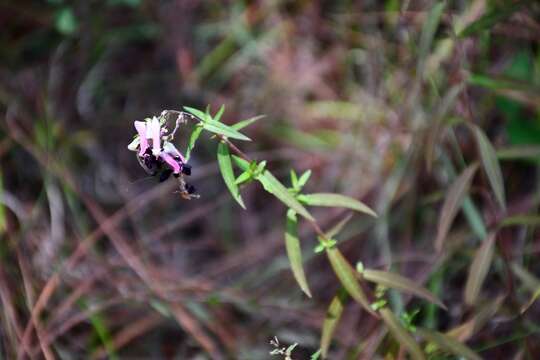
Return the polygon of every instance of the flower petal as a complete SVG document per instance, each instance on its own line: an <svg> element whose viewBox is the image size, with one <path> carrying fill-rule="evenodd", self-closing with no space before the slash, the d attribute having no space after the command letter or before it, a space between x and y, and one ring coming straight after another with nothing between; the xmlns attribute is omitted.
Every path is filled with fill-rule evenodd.
<svg viewBox="0 0 540 360"><path fill-rule="evenodd" d="M160 155L161 158L172 168L174 173L177 174L179 174L181 170L181 164L177 161L169 154L168 153L162 152Z"/></svg>
<svg viewBox="0 0 540 360"><path fill-rule="evenodd" d="M140 139L140 148L139 155L142 156L145 152L148 147L147 134L147 127L145 122L141 121L135 121L134 124Z"/></svg>
<svg viewBox="0 0 540 360"><path fill-rule="evenodd" d="M161 128L159 121L157 117L153 117L151 121L151 134L153 150L153 154L156 156L160 155L161 149L160 139L161 137L161 131L160 126Z"/></svg>
<svg viewBox="0 0 540 360"><path fill-rule="evenodd" d="M133 151L138 151L138 148L140 144L140 137L138 136L136 136L131 143L127 145L128 150Z"/></svg>
<svg viewBox="0 0 540 360"><path fill-rule="evenodd" d="M164 152L165 152L173 156L174 157L179 157L182 162L183 163L187 162L186 161L184 157L176 148L173 144L167 141L165 141L163 146Z"/></svg>

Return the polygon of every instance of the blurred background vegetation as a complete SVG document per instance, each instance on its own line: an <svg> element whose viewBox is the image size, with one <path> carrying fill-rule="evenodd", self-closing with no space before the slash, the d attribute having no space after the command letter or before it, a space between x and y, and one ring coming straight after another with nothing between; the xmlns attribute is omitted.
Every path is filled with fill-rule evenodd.
<svg viewBox="0 0 540 360"><path fill-rule="evenodd" d="M540 105L540 6L536 1L458 0L442 3L427 0L249 1L50 0L46 1L6 0L0 4L0 269L0 358L59 358L268 359L272 336L287 344L298 343L293 359L307 359L318 349L325 312L339 285L325 257L314 253L316 237L307 225L301 228L306 271L314 297L310 300L299 290L290 271L283 244L285 208L254 184L242 191L248 211L243 211L230 197L217 170L214 142L202 137L192 158L193 180L202 198L186 202L174 193L174 183L148 179L127 146L134 134L133 121L183 106L216 109L225 103L225 124L262 114L267 116L243 131L255 141L241 144L252 157L269 160L268 167L287 184L288 168L314 171L307 188L312 192L339 192L363 200L379 213L378 220L356 215L337 239L339 247L351 263L398 272L429 288L449 307L447 311L397 292L390 292L390 306L399 315L419 310L412 323L443 332L448 331L487 359L540 359L540 261L539 215ZM387 335L384 324L371 317L354 303L348 303L335 332L329 359L405 358L398 341ZM482 163L454 217L441 212L458 175L472 163ZM482 287L474 297L464 289L475 253L495 251ZM313 210L324 230L343 218L340 209ZM441 240L441 221L447 215L452 225ZM453 358L443 351L432 351L430 358ZM488 139L494 148L477 146L478 139ZM496 232L496 239L490 249L489 235Z"/></svg>

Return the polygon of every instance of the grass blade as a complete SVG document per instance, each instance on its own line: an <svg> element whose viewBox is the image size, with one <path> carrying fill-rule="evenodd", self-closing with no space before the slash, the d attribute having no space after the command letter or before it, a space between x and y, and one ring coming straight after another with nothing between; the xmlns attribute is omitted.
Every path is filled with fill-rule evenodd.
<svg viewBox="0 0 540 360"><path fill-rule="evenodd" d="M540 215L518 215L509 217L503 219L499 225L500 227L515 226L527 226L536 227L540 226Z"/></svg>
<svg viewBox="0 0 540 360"><path fill-rule="evenodd" d="M300 203L296 199L279 180L272 175L268 170L264 170L264 172L257 178L262 184L265 190L277 197L281 201L300 215L310 221L314 221L315 220L305 207Z"/></svg>
<svg viewBox="0 0 540 360"><path fill-rule="evenodd" d="M494 248L496 236L496 233L489 233L487 238L478 249L474 257L469 270L469 274L466 283L464 294L465 303L469 305L474 305L478 297L481 288L490 267L494 252Z"/></svg>
<svg viewBox="0 0 540 360"><path fill-rule="evenodd" d="M471 338L475 334L495 315L507 296L505 295L500 295L495 299L488 302L479 307L479 311L470 319L463 323L447 331L445 335L458 339L458 341L464 342Z"/></svg>
<svg viewBox="0 0 540 360"><path fill-rule="evenodd" d="M365 310L372 314L373 316L378 317L378 315L371 309L369 301L366 295L362 289L356 276L357 272L352 267L337 248L333 247L334 248L327 248L326 252L332 267L339 280L350 296L361 305L363 306Z"/></svg>
<svg viewBox="0 0 540 360"><path fill-rule="evenodd" d="M430 10L429 15L423 27L419 45L418 61L417 68L417 76L422 76L419 74L423 74L423 70L426 59L428 57L433 39L440 21L441 17L446 6L446 1L440 1L435 4Z"/></svg>
<svg viewBox="0 0 540 360"><path fill-rule="evenodd" d="M344 301L346 297L346 293L341 289L332 300L327 310L325 319L324 320L322 328L322 333L320 343L320 347L323 360L327 357L328 352L333 336L336 327L341 318L343 310L344 305Z"/></svg>
<svg viewBox="0 0 540 360"><path fill-rule="evenodd" d="M441 251L443 246L444 241L452 223L463 200L468 191L470 184L478 166L476 165L471 165L463 171L463 172L454 182L451 186L446 197L441 210L438 225L437 234L435 242L435 247L437 251Z"/></svg>
<svg viewBox="0 0 540 360"><path fill-rule="evenodd" d="M436 296L426 289L418 285L411 280L398 274L384 271L366 269L361 273L365 279L372 282L401 291L413 294L429 301L446 310L447 310L446 306Z"/></svg>
<svg viewBox="0 0 540 360"><path fill-rule="evenodd" d="M353 198L344 195L331 193L316 193L312 194L303 195L299 196L299 200L308 205L313 206L338 207L343 207L370 215L374 217L377 217L376 213L365 204Z"/></svg>
<svg viewBox="0 0 540 360"><path fill-rule="evenodd" d="M533 145L519 145L517 146L512 146L504 148L497 150L496 155L499 160L512 160L521 159L540 160L540 147Z"/></svg>
<svg viewBox="0 0 540 360"><path fill-rule="evenodd" d="M389 330L396 339L400 345L402 345L408 350L410 354L413 359L422 360L426 359L421 349L409 332L402 326L400 322L389 308L381 308L380 313L382 318Z"/></svg>
<svg viewBox="0 0 540 360"><path fill-rule="evenodd" d="M303 267L303 263L300 242L298 234L298 222L296 214L294 210L289 209L287 213L285 239L286 250L293 274L302 291L309 297L312 297Z"/></svg>
<svg viewBox="0 0 540 360"><path fill-rule="evenodd" d="M511 265L512 272L516 275L527 289L533 292L540 289L540 279L537 278L532 274L520 265L514 262Z"/></svg>
<svg viewBox="0 0 540 360"><path fill-rule="evenodd" d="M472 350L468 347L454 338L444 334L438 332L423 328L417 328L418 334L423 338L435 344L442 349L444 349L458 356L464 357L465 359L472 360L479 360L483 359Z"/></svg>
<svg viewBox="0 0 540 360"><path fill-rule="evenodd" d="M457 35L462 38L477 34L482 31L490 29L498 23L508 18L523 5L523 3L517 2L512 2L502 7L495 8L487 12L477 20L470 24Z"/></svg>
<svg viewBox="0 0 540 360"><path fill-rule="evenodd" d="M506 204L504 186L502 174L495 150L483 131L475 125L473 129L475 135L480 154L482 165L487 175L490 184L498 202L502 209L506 209Z"/></svg>
<svg viewBox="0 0 540 360"><path fill-rule="evenodd" d="M235 182L235 176L234 174L229 150L226 144L222 142L218 143L217 155L219 168L225 183L229 191L233 197L243 209L247 209L246 208L239 192L239 188Z"/></svg>
<svg viewBox="0 0 540 360"><path fill-rule="evenodd" d="M540 280L520 265L516 263L512 263L511 266L512 272L518 277L525 287L533 294L526 304L521 307L520 313L522 314L529 309L532 304L540 297Z"/></svg>

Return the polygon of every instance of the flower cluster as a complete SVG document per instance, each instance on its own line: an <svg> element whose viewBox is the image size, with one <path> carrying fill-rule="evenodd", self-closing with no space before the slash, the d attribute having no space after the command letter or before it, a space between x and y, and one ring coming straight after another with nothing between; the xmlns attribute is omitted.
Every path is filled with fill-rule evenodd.
<svg viewBox="0 0 540 360"><path fill-rule="evenodd" d="M183 197L190 198L194 196L195 190L194 186L184 182L183 175L191 176L191 166L187 164L186 160L177 148L171 142L181 120L180 115L177 121L177 126L170 134L165 124L167 112L164 112L159 118L155 116L144 121L135 121L134 124L137 134L132 142L128 145L128 149L137 153L137 158L140 164L146 172L152 176L159 175L160 183L166 180L172 175L179 179L180 191Z"/></svg>

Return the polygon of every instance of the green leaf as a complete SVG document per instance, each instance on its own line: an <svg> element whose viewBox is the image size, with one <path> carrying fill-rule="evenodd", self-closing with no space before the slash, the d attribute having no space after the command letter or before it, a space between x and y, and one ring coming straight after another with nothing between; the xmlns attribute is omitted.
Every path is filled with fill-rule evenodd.
<svg viewBox="0 0 540 360"><path fill-rule="evenodd" d="M332 340L335 329L339 322L341 318L343 312L344 302L346 298L346 293L341 289L333 298L327 310L325 319L324 320L322 328L322 333L320 343L320 348L323 360L327 357L329 348Z"/></svg>
<svg viewBox="0 0 540 360"><path fill-rule="evenodd" d="M286 225L285 240L286 250L293 274L297 282L302 290L308 297L312 297L303 267L303 263L300 242L298 234L298 222L296 214L293 210L289 209L287 213Z"/></svg>
<svg viewBox="0 0 540 360"><path fill-rule="evenodd" d="M299 203L294 196L290 194L290 193L284 185L267 170L263 170L265 171L256 178L259 180L265 189L267 191L277 197L281 201L296 212L305 218L310 221L316 221L313 217L303 205Z"/></svg>
<svg viewBox="0 0 540 360"><path fill-rule="evenodd" d="M297 198L305 204L312 206L339 207L347 208L361 212L372 216L377 217L376 213L365 204L353 198L344 195L331 193L315 193L313 194L301 195Z"/></svg>
<svg viewBox="0 0 540 360"><path fill-rule="evenodd" d="M238 122L230 126L236 130L240 130L246 127L259 120L260 119L265 117L265 115L260 115L244 120Z"/></svg>
<svg viewBox="0 0 540 360"><path fill-rule="evenodd" d="M221 141L218 145L217 155L220 171L227 187L229 191L233 197L239 204L242 208L246 209L240 194L238 187L235 182L235 176L233 171L232 164L228 148L226 144Z"/></svg>
<svg viewBox="0 0 540 360"><path fill-rule="evenodd" d="M505 148L497 150L496 154L499 160L510 160L523 159L540 160L540 146L530 145L519 145L517 146L512 146Z"/></svg>
<svg viewBox="0 0 540 360"><path fill-rule="evenodd" d="M486 136L480 128L474 125L473 130L475 135L479 150L483 167L487 175L489 182L499 204L503 210L506 208L505 194L502 174L495 150Z"/></svg>
<svg viewBox="0 0 540 360"><path fill-rule="evenodd" d="M532 274L520 265L514 262L511 264L511 268L514 273L520 280L526 288L532 292L534 292L540 289L540 279L537 278Z"/></svg>
<svg viewBox="0 0 540 360"><path fill-rule="evenodd" d="M326 248L326 252L332 267L340 282L354 300L364 307L364 309L377 318L379 316L371 309L369 301L366 295L362 289L356 276L357 272L352 267L337 248L333 247L334 248Z"/></svg>
<svg viewBox="0 0 540 360"><path fill-rule="evenodd" d="M367 280L391 288L404 292L413 294L429 301L446 310L446 307L436 296L426 289L418 285L413 281L398 274L384 271L365 269L364 270L361 275Z"/></svg>
<svg viewBox="0 0 540 360"><path fill-rule="evenodd" d="M352 213L351 213L346 216L329 230L325 233L325 236L330 239L334 238L343 228L349 221L352 217Z"/></svg>
<svg viewBox="0 0 540 360"><path fill-rule="evenodd" d="M301 189L306 184L310 177L312 173L312 171L310 170L308 170L303 173L298 181L298 184Z"/></svg>
<svg viewBox="0 0 540 360"><path fill-rule="evenodd" d="M386 324L389 330L396 339L400 345L403 345L409 352L413 359L422 360L426 359L421 349L409 332L402 326L400 322L395 316L391 310L387 308L384 308L379 311L383 320Z"/></svg>
<svg viewBox="0 0 540 360"><path fill-rule="evenodd" d="M250 180L251 180L253 175L251 171L250 172L249 170L242 173L236 178L235 183L235 184L239 185Z"/></svg>
<svg viewBox="0 0 540 360"><path fill-rule="evenodd" d="M318 360L321 354L322 350L320 349L314 353L310 356L310 360Z"/></svg>
<svg viewBox="0 0 540 360"><path fill-rule="evenodd" d="M536 227L540 226L540 215L517 215L515 216L508 217L504 219L503 219L499 226L501 227L514 226L518 225L521 226L529 226Z"/></svg>
<svg viewBox="0 0 540 360"><path fill-rule="evenodd" d="M298 178L296 173L292 168L290 171L291 184L293 188L293 189L297 190L299 189L298 182Z"/></svg>
<svg viewBox="0 0 540 360"><path fill-rule="evenodd" d="M56 15L55 24L56 28L61 34L66 35L71 35L76 32L79 26L77 19L74 14L72 9L68 7L60 9Z"/></svg>
<svg viewBox="0 0 540 360"><path fill-rule="evenodd" d="M263 173L264 170L266 166L267 161L261 161L259 164L258 163L254 172L254 175L257 176L258 176Z"/></svg>
<svg viewBox="0 0 540 360"><path fill-rule="evenodd" d="M195 144L196 142L202 132L203 128L202 127L197 125L193 130L190 136L188 147L186 151L186 161L189 161L193 148L194 150Z"/></svg>
<svg viewBox="0 0 540 360"><path fill-rule="evenodd" d="M515 262L511 264L511 268L514 273L520 280L527 289L532 292L532 296L526 304L521 307L520 312L522 315L540 296L540 280L533 275L524 268Z"/></svg>
<svg viewBox="0 0 540 360"><path fill-rule="evenodd" d="M203 122L204 122L210 119L208 119L208 115L200 110L191 107L183 106L184 110L185 110L193 115Z"/></svg>
<svg viewBox="0 0 540 360"><path fill-rule="evenodd" d="M250 163L247 161L235 155L232 155L233 160L238 167L243 171L249 171L250 169Z"/></svg>
<svg viewBox="0 0 540 360"><path fill-rule="evenodd" d="M325 244L324 243L320 243L315 247L314 252L318 254L319 253L323 252L326 248Z"/></svg>
<svg viewBox="0 0 540 360"><path fill-rule="evenodd" d="M423 338L435 344L442 349L446 350L455 355L463 357L469 360L481 360L482 358L464 344L460 342L454 338L439 332L430 330L425 328L417 328L418 334Z"/></svg>
<svg viewBox="0 0 540 360"><path fill-rule="evenodd" d="M487 30L491 28L499 22L503 21L509 17L524 4L519 2L509 2L506 6L494 8L487 12L477 20L470 24L457 35L460 37L466 37L477 34L482 31Z"/></svg>
<svg viewBox="0 0 540 360"><path fill-rule="evenodd" d="M507 295L503 294L481 305L472 318L461 324L447 331L445 334L455 338L462 342L466 341L478 333L486 323L493 319L493 317L497 312L507 297Z"/></svg>
<svg viewBox="0 0 540 360"><path fill-rule="evenodd" d="M443 244L451 225L469 189L473 177L477 169L478 165L474 164L464 170L462 174L456 179L449 189L441 210L438 223L437 235L435 241L435 247L437 251L442 251Z"/></svg>
<svg viewBox="0 0 540 360"><path fill-rule="evenodd" d="M492 231L477 250L470 267L465 287L464 294L465 303L468 305L474 305L477 299L482 286L490 267L493 258L496 233Z"/></svg>
<svg viewBox="0 0 540 360"><path fill-rule="evenodd" d="M425 63L430 51L431 45L437 29L439 25L441 17L446 6L446 1L438 1L431 9L426 20L422 29L422 32L419 44L418 60L417 69L417 76L422 76Z"/></svg>
<svg viewBox="0 0 540 360"><path fill-rule="evenodd" d="M239 132L231 127L219 122L212 120L207 120L202 123L205 130L221 135L231 138L246 141L251 141L251 139L244 135Z"/></svg>
<svg viewBox="0 0 540 360"><path fill-rule="evenodd" d="M226 106L222 105L216 114L213 118L214 121L219 122L221 122L220 121L225 109L225 107Z"/></svg>

